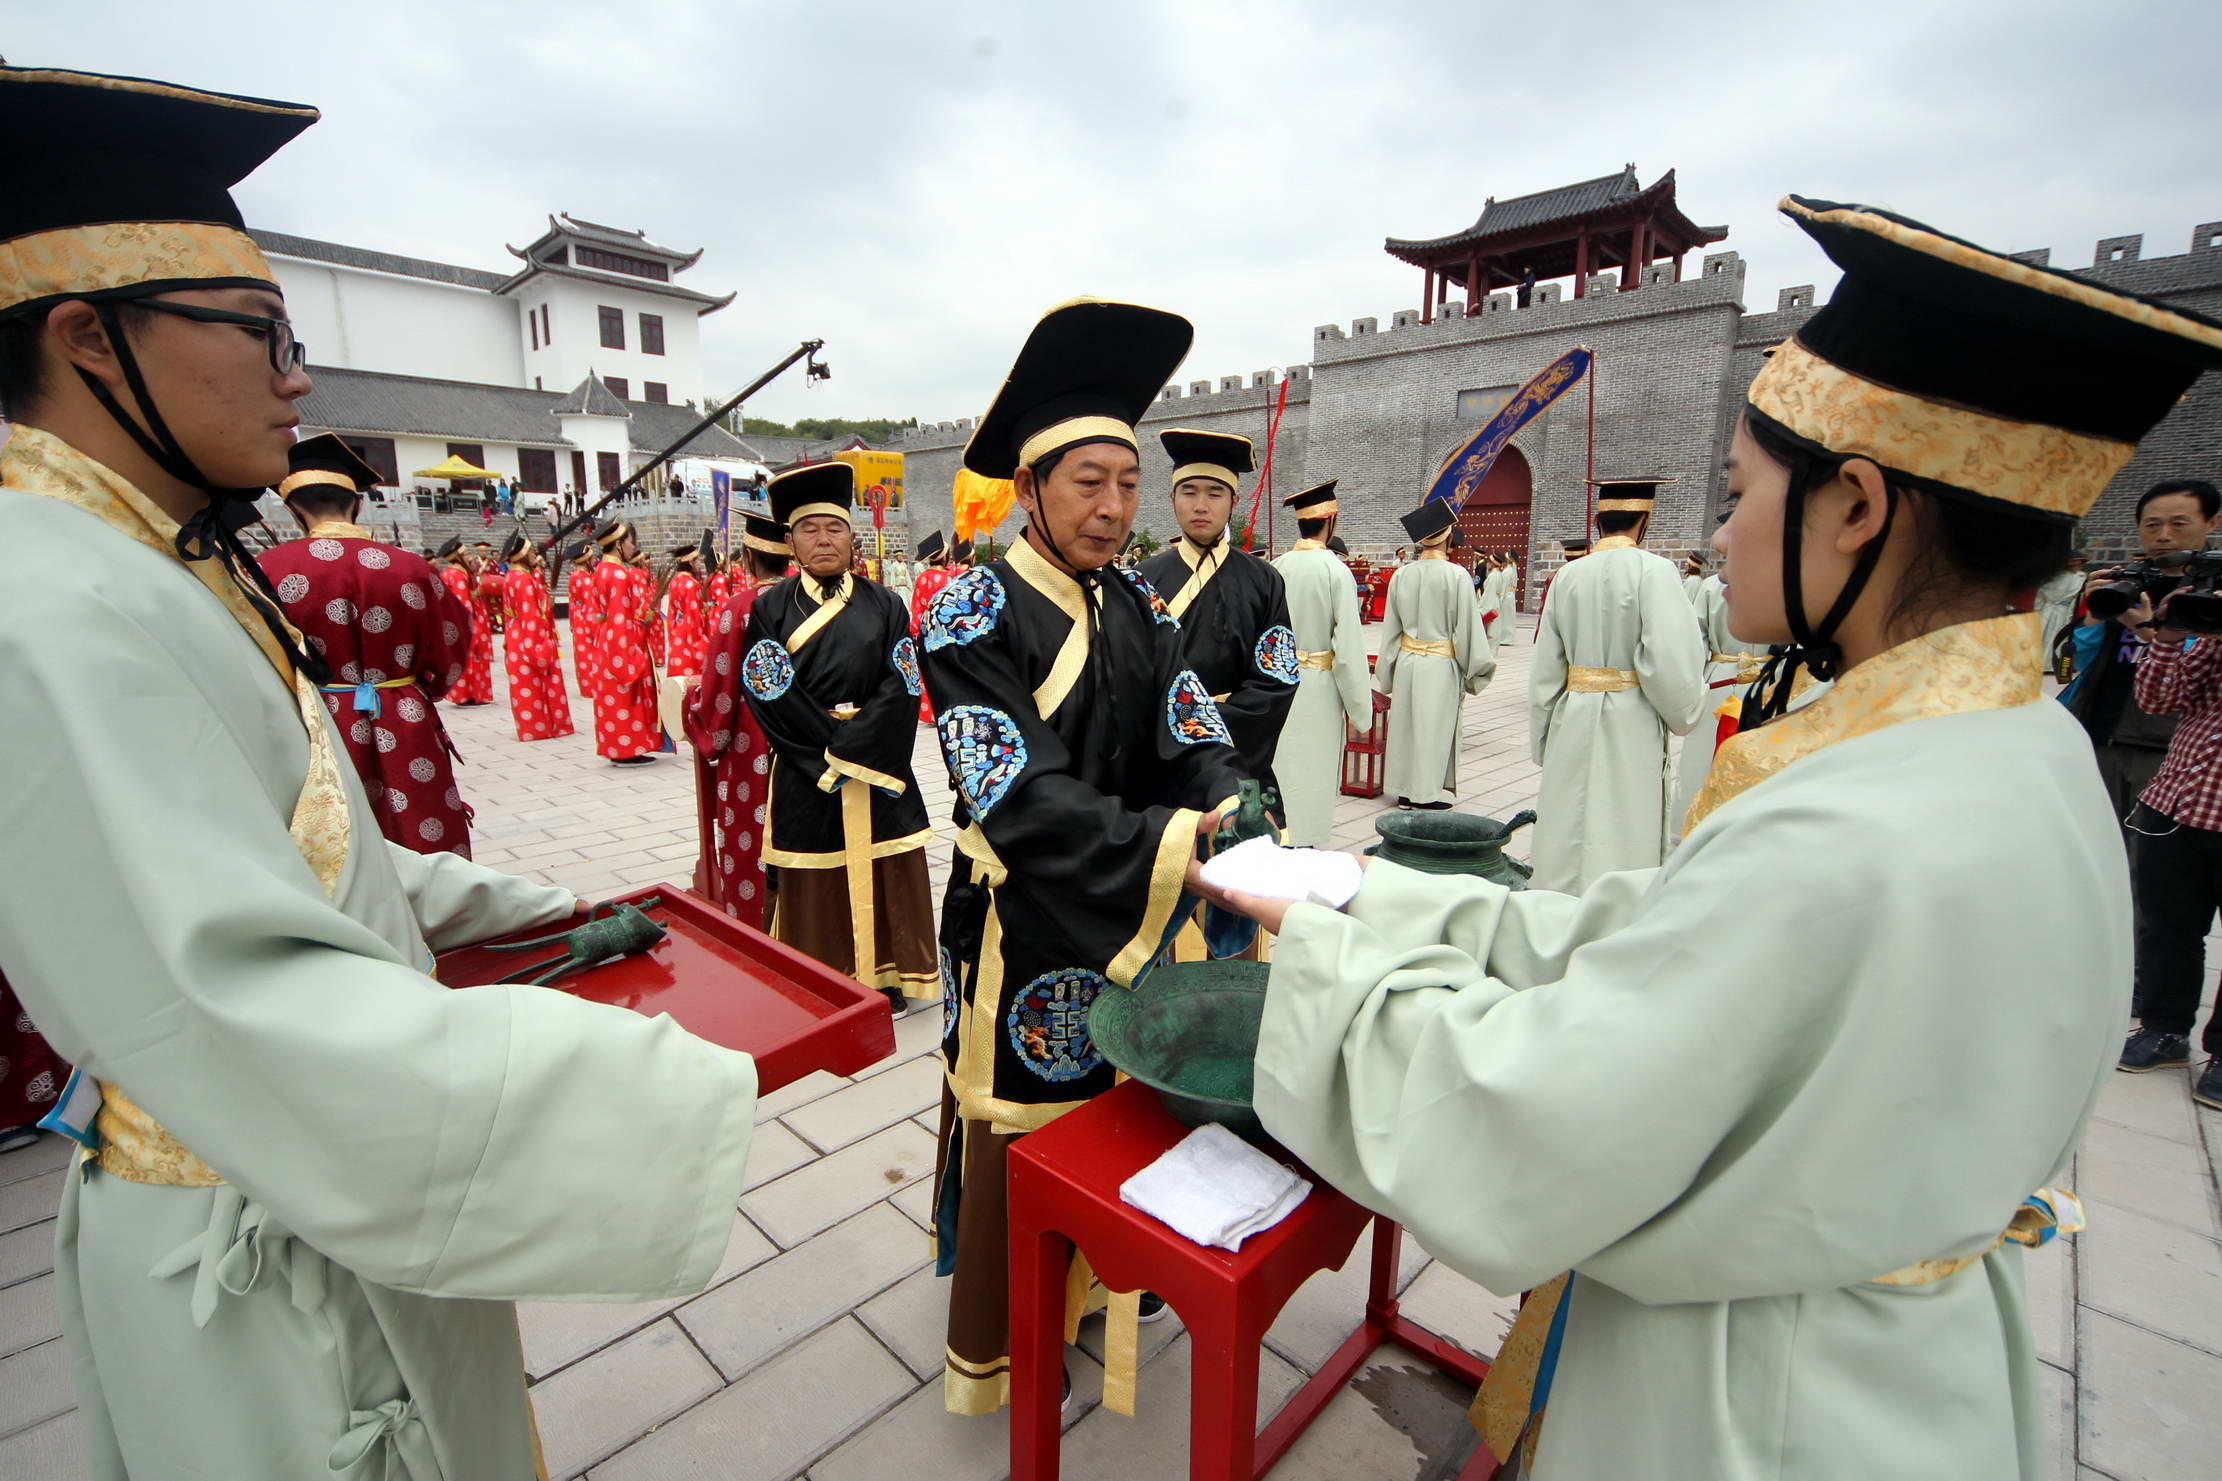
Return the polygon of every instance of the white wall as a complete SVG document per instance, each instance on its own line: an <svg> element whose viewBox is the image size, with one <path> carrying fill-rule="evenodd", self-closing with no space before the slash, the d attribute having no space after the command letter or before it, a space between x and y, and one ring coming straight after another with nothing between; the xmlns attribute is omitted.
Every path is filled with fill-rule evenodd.
<svg viewBox="0 0 2222 1481"><path fill-rule="evenodd" d="M527 386L519 312L515 303L478 289L271 254L270 258L298 333L312 364L510 386Z"/></svg>
<svg viewBox="0 0 2222 1481"><path fill-rule="evenodd" d="M674 404L699 396L699 320L693 303L634 290L616 282L589 282L541 274L512 295L521 308L536 311L546 303L553 343L531 352L529 330L520 337L526 386L538 377L544 390L567 393L592 373L626 379L628 399L645 400L644 384L652 379L669 387L668 399ZM601 347L598 309L603 306L619 309L625 315L625 349L618 350ZM640 347L639 317L643 312L663 318L665 351L662 355L644 354ZM523 329L522 313L515 322Z"/></svg>

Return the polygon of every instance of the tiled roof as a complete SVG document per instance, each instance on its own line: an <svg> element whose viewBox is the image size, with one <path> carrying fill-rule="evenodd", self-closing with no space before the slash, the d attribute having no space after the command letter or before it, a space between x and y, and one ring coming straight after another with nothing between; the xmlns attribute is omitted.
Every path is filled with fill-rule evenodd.
<svg viewBox="0 0 2222 1481"><path fill-rule="evenodd" d="M591 374L551 409L554 415L592 415L616 417L626 417L630 415L625 406L598 375Z"/></svg>
<svg viewBox="0 0 2222 1481"><path fill-rule="evenodd" d="M265 230L249 228L248 235L267 253L420 278L490 291L500 287L508 278L503 274Z"/></svg>
<svg viewBox="0 0 2222 1481"><path fill-rule="evenodd" d="M553 264L527 258L525 266L514 275L499 282L496 291L505 293L523 285L537 274L620 287L697 304L698 315L714 312L729 305L736 295L729 292L720 298L668 282L560 264Z"/></svg>
<svg viewBox="0 0 2222 1481"><path fill-rule="evenodd" d="M315 389L298 404L305 425L319 429L383 435L422 436L458 441L568 448L557 418L558 405L571 399L556 393L476 383L311 366ZM635 452L660 452L701 416L684 405L620 402L597 379L593 383L617 410L606 414L629 416L629 443ZM681 451L696 456L760 462L751 449L714 425L693 438Z"/></svg>
<svg viewBox="0 0 2222 1481"><path fill-rule="evenodd" d="M1501 201L1491 198L1474 224L1460 231L1433 239L1386 239L1385 248L1393 254L1447 247L1575 220L1606 209L1627 204L1648 193L1638 182L1633 163L1620 172ZM1670 170L1647 189L1662 194L1664 204L1681 219L1673 200L1674 172ZM1726 235L1726 228L1693 227L1694 232L1717 240Z"/></svg>

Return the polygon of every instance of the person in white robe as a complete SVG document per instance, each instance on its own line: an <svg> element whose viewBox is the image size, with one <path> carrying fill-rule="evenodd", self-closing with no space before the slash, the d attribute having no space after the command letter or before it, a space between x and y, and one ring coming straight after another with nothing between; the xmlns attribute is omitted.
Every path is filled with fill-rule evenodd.
<svg viewBox="0 0 2222 1481"><path fill-rule="evenodd" d="M1297 691L1280 732L1271 762L1286 814L1285 836L1288 843L1330 848L1348 727L1364 732L1372 724L1372 693L1355 582L1346 564L1329 548L1338 516L1335 479L1284 498L1282 505L1298 520L1299 540L1272 563L1283 579L1300 672Z"/></svg>
<svg viewBox="0 0 2222 1481"><path fill-rule="evenodd" d="M1387 591L1374 686L1391 699L1384 769L1385 788L1403 806L1433 809L1448 808L1456 791L1463 697L1480 693L1496 670L1495 655L1481 631L1478 609L1467 572L1448 557L1456 516L1445 502L1432 501L1399 518L1418 545L1419 556L1393 573Z"/></svg>
<svg viewBox="0 0 2222 1481"><path fill-rule="evenodd" d="M1729 487L1742 500L1720 533L1733 630L1751 641L1794 644L1784 663L1839 675L1826 694L1725 744L1683 845L1660 870L1608 875L1580 898L1374 865L1348 911L1210 893L1278 933L1256 1067L1255 1105L1269 1133L1335 1186L1405 1224L1449 1265L1498 1293L1532 1289L1475 1408L1492 1452L1521 1455L1527 1481L1629 1476L1789 1481L1876 1475L1918 1481L2048 1477L2051 1424L2024 1294L2023 1248L2081 1224L2073 1195L2044 1185L2068 1163L2113 1057L2130 979L2130 890L2104 789L2080 731L2044 700L2034 665L2040 619L2009 605L2065 560L2069 528L2188 383L2222 362L2222 325L2025 264L1873 209L1790 197L1784 205L1845 270L1845 286L1759 374L1734 438ZM2055 454L2033 463L1996 438L2010 424ZM2070 383L2000 374L2037 362ZM1801 532L1797 567L1781 560L1785 530ZM1923 394L1897 388L1930 366Z"/></svg>
<svg viewBox="0 0 2222 1481"><path fill-rule="evenodd" d="M1706 578L1705 564L1701 555L1693 553L1684 560L1682 567L1682 587L1685 598L1695 607L1699 592Z"/></svg>
<svg viewBox="0 0 2222 1481"><path fill-rule="evenodd" d="M1597 519L1600 537L1589 555L1564 567L1554 581L1540 621L1529 681L1531 749L1541 771L1532 859L1537 887L1579 893L1605 872L1654 866L1664 859L1670 839L1672 781L1668 738L1691 732L1703 708L1706 653L1672 563L1638 546L1659 480L1619 480L1600 485Z"/></svg>
<svg viewBox="0 0 2222 1481"><path fill-rule="evenodd" d="M62 1184L53 1291L76 1391L86 1472L96 1481L240 1477L528 1478L539 1466L512 1301L670 1299L703 1289L728 1248L754 1118L754 1063L658 1020L529 985L446 990L430 975L434 951L525 926L563 926L579 904L570 892L388 844L316 688L324 673L233 533L248 491L286 477L294 403L311 389L273 274L241 227L226 188L316 113L131 79L0 67L0 133L36 138L0 208L0 239L42 212L41 251L0 260L8 438L0 453L0 535L18 567L0 590L0 959L39 1028L81 1069L56 1120L87 1144ZM149 178L166 182L159 203L133 192Z"/></svg>
<svg viewBox="0 0 2222 1481"><path fill-rule="evenodd" d="M2059 636L2076 620L2076 609L2085 578L2083 557L2079 554L2072 557L2068 568L2039 587L2036 594L2036 607L2042 621L2042 666L2049 671L2055 664Z"/></svg>
<svg viewBox="0 0 2222 1481"><path fill-rule="evenodd" d="M1741 643L1727 629L1727 606L1719 574L1705 576L1692 606L1706 650L1706 688L1697 723L1682 737L1676 768L1673 835L1678 838L1683 834L1689 810L1709 770L1719 738L1719 708L1756 681L1767 658L1765 646Z"/></svg>

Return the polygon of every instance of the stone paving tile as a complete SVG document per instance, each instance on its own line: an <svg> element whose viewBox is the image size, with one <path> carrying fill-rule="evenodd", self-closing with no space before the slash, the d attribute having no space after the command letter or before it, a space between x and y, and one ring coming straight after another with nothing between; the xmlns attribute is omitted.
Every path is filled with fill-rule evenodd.
<svg viewBox="0 0 2222 1481"><path fill-rule="evenodd" d="M52 1220L29 1225L0 1236L0 1286L10 1285L50 1271L54 1265L55 1224Z"/></svg>
<svg viewBox="0 0 2222 1481"><path fill-rule="evenodd" d="M2196 1142L2196 1129L2186 1076L2176 1073L2156 1072L2144 1074L2113 1073L2103 1083L2093 1118L2181 1143Z"/></svg>
<svg viewBox="0 0 2222 1481"><path fill-rule="evenodd" d="M2222 1451L2222 1358L2189 1347L2087 1308L2081 1319L2077 1459L2120 1481L2177 1481L2211 1473L2212 1459Z"/></svg>
<svg viewBox="0 0 2222 1481"><path fill-rule="evenodd" d="M1499 1297L1438 1261L1429 1265L1403 1294L1402 1313L1432 1332L1483 1358L1495 1355L1518 1307L1518 1293Z"/></svg>
<svg viewBox="0 0 2222 1481"><path fill-rule="evenodd" d="M2023 1260L2025 1298L2040 1360L2071 1370L2074 1365L2074 1236L2066 1236L2024 1253Z"/></svg>
<svg viewBox="0 0 2222 1481"><path fill-rule="evenodd" d="M750 1144L743 1188L744 1192L762 1185L815 1159L819 1152L778 1121L764 1121L755 1126Z"/></svg>
<svg viewBox="0 0 2222 1481"><path fill-rule="evenodd" d="M37 1222L52 1220L58 1213L63 1186L64 1170L57 1168L0 1186L0 1232L12 1231Z"/></svg>
<svg viewBox="0 0 2222 1481"><path fill-rule="evenodd" d="M932 1179L928 1178L912 1185L894 1196L889 1202L899 1209L923 1230L930 1234L934 1227L933 1212L934 1185Z"/></svg>
<svg viewBox="0 0 2222 1481"><path fill-rule="evenodd" d="M55 1304L56 1277L49 1274L0 1289L0 1358L15 1353L60 1335L60 1327Z"/></svg>
<svg viewBox="0 0 2222 1481"><path fill-rule="evenodd" d="M2049 1475L2052 1481L2070 1481L2074 1463L2077 1432L2075 1379L2072 1374L2048 1365L2040 1366L2040 1405L2050 1464Z"/></svg>
<svg viewBox="0 0 2222 1481"><path fill-rule="evenodd" d="M594 1481L784 1481L801 1473L811 1462L910 1392L916 1383L908 1371L856 1322L845 1318L659 1429L591 1472Z"/></svg>
<svg viewBox="0 0 2222 1481"><path fill-rule="evenodd" d="M903 1217L882 1203L677 1309L678 1320L728 1379L738 1378L805 1335L835 1320L926 1263L927 1249Z"/></svg>
<svg viewBox="0 0 2222 1481"><path fill-rule="evenodd" d="M2121 1207L2126 1207L2211 1238L2222 1234L2213 1209L2208 1167L2196 1147L2103 1122L2094 1122L2087 1128L2078 1169L2083 1184L2078 1193Z"/></svg>
<svg viewBox="0 0 2222 1481"><path fill-rule="evenodd" d="M855 1313L871 1332L922 1380L929 1380L938 1395L946 1348L949 1280L935 1276L930 1264L917 1270L892 1287L860 1305Z"/></svg>
<svg viewBox="0 0 2222 1481"><path fill-rule="evenodd" d="M848 1078L820 1070L795 1080L777 1090L758 1097L754 1120L760 1124L849 1084Z"/></svg>
<svg viewBox="0 0 2222 1481"><path fill-rule="evenodd" d="M1004 1481L1009 1472L1008 1421L1002 1416L964 1416L947 1413L938 1377L809 1468L811 1481L883 1481L895 1477L915 1477L922 1481ZM1073 1399L1062 1423L1068 1431L1100 1403L1103 1373L1098 1364L1067 1350L1067 1370L1073 1379Z"/></svg>
<svg viewBox="0 0 2222 1481"><path fill-rule="evenodd" d="M2087 1204L2091 1226L2077 1237L2078 1299L2086 1309L2107 1313L2211 1352L2222 1353L2222 1244L2137 1212L2093 1200Z"/></svg>
<svg viewBox="0 0 2222 1481"><path fill-rule="evenodd" d="M565 1481L719 1390L724 1380L673 1321L667 1318L571 1367L533 1390L549 1481Z"/></svg>
<svg viewBox="0 0 2222 1481"><path fill-rule="evenodd" d="M742 1196L741 1210L785 1249L798 1243L901 1189L905 1184L932 1174L935 1151L935 1139L907 1120Z"/></svg>
<svg viewBox="0 0 2222 1481"><path fill-rule="evenodd" d="M937 1006L932 1009L914 1011L895 1023L896 1048L888 1057L859 1072L854 1078L861 1080L882 1074L937 1049L940 1044L944 1026L943 1017Z"/></svg>
<svg viewBox="0 0 2222 1481"><path fill-rule="evenodd" d="M82 1481L88 1475L77 1414L72 1410L0 1441L0 1478L35 1478L39 1481Z"/></svg>
<svg viewBox="0 0 2222 1481"><path fill-rule="evenodd" d="M49 1133L31 1146L0 1155L0 1185L6 1185L51 1172L66 1166L74 1144L64 1137Z"/></svg>
<svg viewBox="0 0 2222 1481"><path fill-rule="evenodd" d="M56 1338L0 1360L0 1437L8 1436L74 1408L76 1402L65 1345Z"/></svg>
<svg viewBox="0 0 2222 1481"><path fill-rule="evenodd" d="M1362 1321L1372 1271L1372 1234L1364 1233L1341 1269L1316 1273L1288 1300L1266 1335L1267 1346L1305 1373L1314 1372ZM1402 1293L1429 1264L1429 1255L1409 1235L1401 1241L1398 1288Z"/></svg>
<svg viewBox="0 0 2222 1481"><path fill-rule="evenodd" d="M835 1151L937 1104L944 1079L938 1061L922 1057L858 1082L786 1114L781 1122L820 1151Z"/></svg>
<svg viewBox="0 0 2222 1481"><path fill-rule="evenodd" d="M645 1303L523 1303L517 1308L528 1374L537 1379L571 1363L676 1308L692 1296ZM713 1290L777 1253L775 1245L745 1219L736 1217L726 1254L706 1289Z"/></svg>
<svg viewBox="0 0 2222 1481"><path fill-rule="evenodd" d="M1098 1407L1064 1436L1062 1474L1069 1481L1138 1481L1142 1478L1177 1477L1188 1472L1191 1346L1185 1334L1159 1359L1142 1369L1137 1386L1136 1417L1129 1418ZM1301 1384L1302 1375L1269 1351L1260 1353L1258 1421L1261 1426Z"/></svg>
<svg viewBox="0 0 2222 1481"><path fill-rule="evenodd" d="M1376 1353L1328 1404L1269 1475L1279 1481L1295 1481L1299 1478L1379 1478L1383 1481L1445 1481L1455 1477L1480 1440L1465 1416L1473 1392L1410 1355L1385 1349Z"/></svg>

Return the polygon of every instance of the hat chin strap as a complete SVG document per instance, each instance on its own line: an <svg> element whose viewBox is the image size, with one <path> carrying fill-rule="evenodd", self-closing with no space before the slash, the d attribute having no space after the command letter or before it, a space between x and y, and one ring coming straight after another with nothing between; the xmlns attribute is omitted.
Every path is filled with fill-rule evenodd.
<svg viewBox="0 0 2222 1481"><path fill-rule="evenodd" d="M1772 657L1751 690L1758 702L1752 724L1763 724L1785 713L1793 696L1796 672L1802 667L1819 681L1834 681L1843 671L1843 653L1834 636L1865 589L1879 561L1899 503L1898 489L1885 483L1885 512L1880 530L1862 546L1840 592L1817 625L1808 623L1802 594L1802 542L1806 497L1816 469L1811 456L1801 451L1794 453L1783 515L1782 577L1785 612L1793 635L1792 643Z"/></svg>

